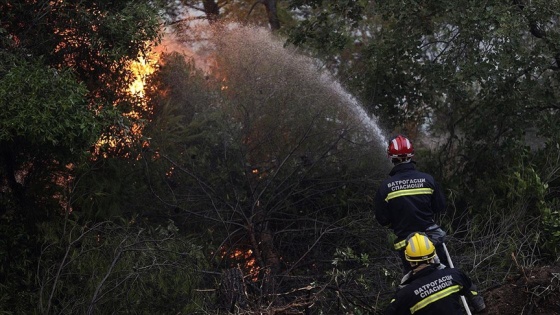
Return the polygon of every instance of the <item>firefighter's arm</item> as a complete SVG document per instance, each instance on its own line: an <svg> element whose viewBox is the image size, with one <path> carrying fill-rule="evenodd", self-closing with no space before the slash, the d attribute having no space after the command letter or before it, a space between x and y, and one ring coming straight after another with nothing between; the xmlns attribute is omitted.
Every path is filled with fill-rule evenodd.
<svg viewBox="0 0 560 315"><path fill-rule="evenodd" d="M403 305L402 301L401 301L395 296L391 301L389 305L385 310L384 315L409 315L411 314L408 308Z"/></svg>
<svg viewBox="0 0 560 315"><path fill-rule="evenodd" d="M397 314L396 311L396 300L394 299L392 299L389 305L385 310L384 314L387 315L393 315Z"/></svg>
<svg viewBox="0 0 560 315"><path fill-rule="evenodd" d="M467 298L475 313L481 313L485 312L485 304L484 299L480 293L479 293L476 285L472 283L471 279L465 274L462 272L462 281L464 282L462 291L462 295L463 295Z"/></svg>
<svg viewBox="0 0 560 315"><path fill-rule="evenodd" d="M390 227L391 223L387 215L387 202L384 200L383 193L379 191L378 190L374 198L374 205L375 217L379 224L386 227Z"/></svg>

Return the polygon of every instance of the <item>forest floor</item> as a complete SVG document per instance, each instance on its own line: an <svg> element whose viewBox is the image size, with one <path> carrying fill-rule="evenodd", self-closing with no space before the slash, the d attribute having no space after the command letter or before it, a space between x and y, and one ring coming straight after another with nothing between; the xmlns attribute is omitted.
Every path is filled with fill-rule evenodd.
<svg viewBox="0 0 560 315"><path fill-rule="evenodd" d="M560 314L560 265L550 266L520 269L518 274L509 278L505 284L486 290L483 294L486 305L486 314L497 315L549 315Z"/></svg>

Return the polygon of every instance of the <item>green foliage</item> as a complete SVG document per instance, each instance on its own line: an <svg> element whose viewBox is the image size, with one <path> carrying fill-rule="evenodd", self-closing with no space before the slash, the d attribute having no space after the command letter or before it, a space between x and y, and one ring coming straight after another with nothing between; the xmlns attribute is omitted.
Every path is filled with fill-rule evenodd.
<svg viewBox="0 0 560 315"><path fill-rule="evenodd" d="M550 138L540 151L536 158L540 161L541 168L540 172L543 184L539 185L544 192L544 204L541 208L541 220L543 233L541 241L543 242L542 247L545 253L549 255L552 260L557 259L560 250L559 243L560 245L559 225L560 215L559 217L560 205L558 201L558 194L560 185L559 176L559 163L558 154L560 150L560 144L554 138Z"/></svg>
<svg viewBox="0 0 560 315"><path fill-rule="evenodd" d="M324 61L330 69L339 74L340 79L344 81L353 76L353 67L359 67L364 64L356 57L361 50L366 34L370 32L369 27L372 23L370 19L375 19L370 13L372 4L367 1L288 1L289 7L297 22L295 25L286 25L282 32L288 36L287 42L312 51Z"/></svg>
<svg viewBox="0 0 560 315"><path fill-rule="evenodd" d="M61 184L71 171L69 167L84 163L83 157L108 128L119 134L118 130L127 132L132 122L118 113L127 112L139 102L127 92L131 72L127 68L131 60L135 60L147 47L146 42L157 39L159 28L157 10L153 2L124 2L102 1L84 3L56 2L47 5L31 1L5 1L0 6L3 13L2 50L0 54L0 98L2 109L0 116L0 149L2 153L0 160L0 176L9 189L7 193L15 196L27 214L38 214L31 220L38 220L42 215L34 206L45 206L57 204L52 196L62 197Z"/></svg>
<svg viewBox="0 0 560 315"><path fill-rule="evenodd" d="M3 75L0 81L0 91L2 107L0 118L3 127L0 131L0 141L5 144L20 145L20 150L25 150L64 161L71 161L74 156L81 154L92 145L100 131L101 123L87 107L86 90L84 85L77 82L75 77L70 70L66 69L58 71L45 65L40 60L32 63L5 54L1 54L0 64L4 65L0 70Z"/></svg>
<svg viewBox="0 0 560 315"><path fill-rule="evenodd" d="M544 244L541 245L550 255L554 260L554 257L558 257L560 250L559 246L560 242L560 211L555 210L544 214L542 218L543 230L544 235L543 240ZM555 209L559 209L560 206L556 200L553 204Z"/></svg>
<svg viewBox="0 0 560 315"><path fill-rule="evenodd" d="M2 1L0 5L2 24L0 31L0 157L0 178L2 195L0 207L0 228L2 236L0 277L2 281L0 309L20 314L33 312L37 307L39 285L35 282L43 231L38 229L38 225L56 225L61 214L71 210L79 196L73 194L73 171L84 168L87 154L106 128L119 121L126 122L118 113L128 111L130 106L138 103L127 91L130 80L128 64L147 48L146 43L158 38L159 22L155 2L123 1L68 2L62 1L47 3L32 1ZM98 187L90 187L92 191L108 192ZM60 257L51 257L50 263L56 263ZM79 293L79 288L74 288L74 294Z"/></svg>
<svg viewBox="0 0 560 315"><path fill-rule="evenodd" d="M178 229L171 220L165 225L146 225L133 218L127 222L106 222L81 224L72 220L63 220L42 225L45 241L42 252L38 278L39 295L38 312L43 313L56 313L60 312L83 313L93 312L97 313L130 312L141 314L166 313L191 313L197 310L201 302L194 290L200 282L200 270L204 265L204 258L198 246L190 238L178 235Z"/></svg>
<svg viewBox="0 0 560 315"><path fill-rule="evenodd" d="M149 212L159 208L158 204L153 202L149 195L150 191L149 184L146 180L141 161L122 158L106 158L80 166L74 170L75 179L71 184L72 195L71 199L73 211L90 220L109 220L120 217Z"/></svg>

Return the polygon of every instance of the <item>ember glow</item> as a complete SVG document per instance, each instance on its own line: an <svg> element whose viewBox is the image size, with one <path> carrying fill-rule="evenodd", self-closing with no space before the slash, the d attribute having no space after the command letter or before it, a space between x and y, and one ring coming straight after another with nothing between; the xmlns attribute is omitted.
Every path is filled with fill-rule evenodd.
<svg viewBox="0 0 560 315"><path fill-rule="evenodd" d="M252 281L256 281L259 273L259 268L257 264L256 259L252 250L250 249L242 250L244 249L234 249L228 252L225 247L222 250L222 258L228 257L233 263L233 265L237 265L243 270L244 274L248 275Z"/></svg>

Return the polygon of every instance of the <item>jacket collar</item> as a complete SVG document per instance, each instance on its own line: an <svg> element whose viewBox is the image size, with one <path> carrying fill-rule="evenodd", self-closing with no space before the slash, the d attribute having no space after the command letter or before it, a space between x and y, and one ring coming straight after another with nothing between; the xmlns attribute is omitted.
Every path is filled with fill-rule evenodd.
<svg viewBox="0 0 560 315"><path fill-rule="evenodd" d="M394 166L390 172L389 175L392 176L397 173L409 170L415 170L416 168L415 166L416 162L414 161L410 161L412 162L405 163L401 163Z"/></svg>
<svg viewBox="0 0 560 315"><path fill-rule="evenodd" d="M408 284L416 279L424 277L432 273L437 270L440 264L436 263L437 264L431 264L423 269L416 273L411 272L411 276L402 284Z"/></svg>

